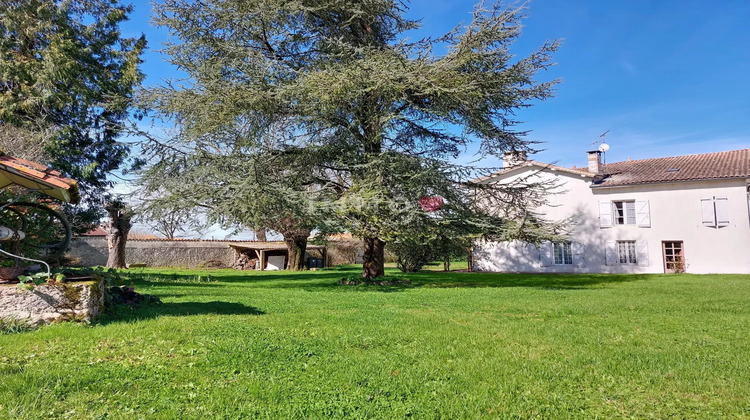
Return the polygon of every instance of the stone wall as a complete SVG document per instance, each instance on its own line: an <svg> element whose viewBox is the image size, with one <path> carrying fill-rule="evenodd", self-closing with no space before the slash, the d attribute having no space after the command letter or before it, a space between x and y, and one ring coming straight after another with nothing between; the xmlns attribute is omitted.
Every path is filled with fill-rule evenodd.
<svg viewBox="0 0 750 420"><path fill-rule="evenodd" d="M67 320L89 321L98 315L104 303L104 288L101 281L67 282L60 285L52 285L44 284L37 286L32 290L19 290L16 284L0 285L0 318L14 318L32 324L50 323Z"/></svg>
<svg viewBox="0 0 750 420"><path fill-rule="evenodd" d="M329 241L327 244L328 266L334 266L342 264L359 264L363 263L364 249L363 241L359 239L346 239L342 240ZM384 256L386 263L395 262L397 258L395 254L389 250L388 246L386 245Z"/></svg>
<svg viewBox="0 0 750 420"><path fill-rule="evenodd" d="M327 243L327 266L333 266L344 264L362 263L363 245L361 240L342 240L338 241L331 241Z"/></svg>
<svg viewBox="0 0 750 420"><path fill-rule="evenodd" d="M235 251L228 246L229 242L221 241L180 240L176 241L160 240L128 240L126 247L126 263L131 264L141 264L154 267L170 266L187 267L214 266L231 267L235 257ZM72 241L71 248L66 256L73 262L82 266L106 266L108 252L106 239L101 237L90 237L88 238L77 238Z"/></svg>
<svg viewBox="0 0 750 420"><path fill-rule="evenodd" d="M235 251L229 245L234 241L172 240L128 240L126 247L126 264L141 264L152 267L232 267L236 259ZM85 237L74 239L66 256L71 261L72 265L89 266L102 266L106 265L108 253L107 242L104 237ZM327 246L327 266L362 263L363 245L360 239L328 241ZM394 260L393 256L386 249L386 261ZM311 252L310 256L318 257L318 252Z"/></svg>

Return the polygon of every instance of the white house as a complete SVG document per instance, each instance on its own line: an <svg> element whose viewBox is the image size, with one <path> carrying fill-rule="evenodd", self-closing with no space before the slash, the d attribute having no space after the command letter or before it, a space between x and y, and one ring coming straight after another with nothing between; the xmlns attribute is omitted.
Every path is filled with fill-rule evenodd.
<svg viewBox="0 0 750 420"><path fill-rule="evenodd" d="M516 155L506 155L502 170L483 178L477 182L510 182L526 178L544 181L556 180L558 194L550 194L548 204L537 210L549 220L576 219L569 242L545 243L538 246L520 242L476 242L473 251L473 271L522 272L641 273L659 273L681 271L692 273L750 273L750 149L684 156L629 161L602 164L600 151L588 152L588 167L584 169L566 168L525 159Z"/></svg>

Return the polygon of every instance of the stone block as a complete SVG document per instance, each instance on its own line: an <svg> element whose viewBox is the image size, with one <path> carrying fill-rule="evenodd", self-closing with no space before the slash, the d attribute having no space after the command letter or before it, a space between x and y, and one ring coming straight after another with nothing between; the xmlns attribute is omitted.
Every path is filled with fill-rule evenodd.
<svg viewBox="0 0 750 420"><path fill-rule="evenodd" d="M13 318L33 324L53 323L68 320L89 321L99 314L104 304L104 289L103 281L97 280L72 282L51 285L47 284L38 285L32 290L21 290L15 285L0 285L0 318Z"/></svg>

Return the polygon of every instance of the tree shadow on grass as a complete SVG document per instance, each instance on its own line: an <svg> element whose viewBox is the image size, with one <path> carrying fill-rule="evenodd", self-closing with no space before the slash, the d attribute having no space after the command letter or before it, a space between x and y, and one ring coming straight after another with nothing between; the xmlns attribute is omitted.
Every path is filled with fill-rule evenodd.
<svg viewBox="0 0 750 420"><path fill-rule="evenodd" d="M238 283L247 284L256 284L267 283L272 284L280 282L297 282L298 287L303 285L299 282L307 284L330 281L337 281L342 277L360 273L359 269L333 267L315 271L290 272L286 271L267 271L263 272L253 271L220 272L215 274L211 273L211 281L194 281L197 275L189 273L178 273L167 271L163 273L148 273L144 275L137 273L131 274L124 279L125 283L133 282L137 287L176 287L199 288L226 288ZM202 275L203 280L207 278L209 273Z"/></svg>
<svg viewBox="0 0 750 420"><path fill-rule="evenodd" d="M278 288L299 288L309 291L318 291L322 289L358 292L396 292L419 288L506 288L519 287L552 290L572 290L602 288L617 284L655 279L659 275L629 274L528 274L472 273L447 273L421 272L393 276L407 278L410 283L390 285L340 285L337 280L313 282L281 282L268 286Z"/></svg>
<svg viewBox="0 0 750 420"><path fill-rule="evenodd" d="M415 274L412 280L422 287L438 287L449 288L472 287L525 287L547 289L584 289L599 288L605 285L624 283L653 279L654 275L634 274L602 274L520 273L444 273L442 277L431 273L422 272Z"/></svg>
<svg viewBox="0 0 750 420"><path fill-rule="evenodd" d="M336 270L330 267L324 270L296 272L280 271L267 271L263 272L251 271L237 271L233 273L223 273L211 274L211 281L206 281L208 275L202 275L203 281L195 281L196 275L170 272L158 273L149 273L148 275L132 274L124 279L125 283L132 282L138 285L153 286L210 287L214 288L229 287L226 283L255 283L302 280L307 281L315 280L338 279L345 275L350 275L356 272L349 269Z"/></svg>
<svg viewBox="0 0 750 420"><path fill-rule="evenodd" d="M178 302L156 303L143 303L135 306L117 305L107 307L102 315L96 320L96 324L104 325L112 323L125 322L129 322L141 320L158 318L164 316L218 315L263 315L265 312L257 308L239 303L231 302L213 301L211 302Z"/></svg>
<svg viewBox="0 0 750 420"><path fill-rule="evenodd" d="M328 268L319 271L291 272L280 271L270 272L254 272L246 274L242 271L217 274L214 278L218 281L211 283L193 283L185 280L195 277L189 274L165 273L164 275L151 273L151 280L135 281L140 285L162 287L166 286L185 287L216 288L232 287L228 283L242 283L265 288L294 289L310 291L375 292L396 292L418 288L498 288L521 287L552 290L570 290L608 287L617 284L655 279L665 275L651 274L574 274L552 273L492 273L424 271L406 274L388 269L389 277L404 278L410 280L407 284L384 285L342 285L338 283L341 278L355 276L360 272L358 267L345 266ZM157 277L161 277L157 282L153 279Z"/></svg>

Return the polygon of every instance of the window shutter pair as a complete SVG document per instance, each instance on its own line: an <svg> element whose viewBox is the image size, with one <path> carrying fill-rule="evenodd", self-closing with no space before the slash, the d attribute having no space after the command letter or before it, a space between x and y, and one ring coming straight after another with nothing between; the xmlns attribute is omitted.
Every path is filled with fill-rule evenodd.
<svg viewBox="0 0 750 420"><path fill-rule="evenodd" d="M635 202L636 220L637 227L651 227L650 218L650 206L648 200L636 200ZM612 201L599 201L599 210L600 228L609 228L613 226Z"/></svg>
<svg viewBox="0 0 750 420"><path fill-rule="evenodd" d="M540 256L540 265L543 267L553 266L555 261L554 258L554 247L552 242L544 242L539 246ZM576 242L571 242L572 261L572 265L579 268L583 267L585 262L584 255L584 248L583 244Z"/></svg>
<svg viewBox="0 0 750 420"><path fill-rule="evenodd" d="M702 219L703 226L716 227L722 227L730 225L729 218L728 198L724 197L711 198L701 199Z"/></svg>
<svg viewBox="0 0 750 420"><path fill-rule="evenodd" d="M619 259L617 245L617 241L607 241L605 244L605 264L609 266L618 265L619 263ZM645 267L649 266L649 258L648 243L645 241L636 241L636 257L637 265Z"/></svg>

